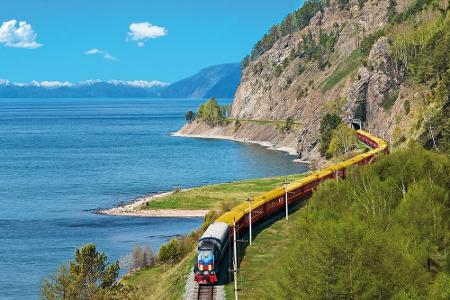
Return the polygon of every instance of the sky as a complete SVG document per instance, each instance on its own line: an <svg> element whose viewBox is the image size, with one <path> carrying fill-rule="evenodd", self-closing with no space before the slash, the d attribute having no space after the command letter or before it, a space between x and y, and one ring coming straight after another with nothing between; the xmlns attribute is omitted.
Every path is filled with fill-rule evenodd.
<svg viewBox="0 0 450 300"><path fill-rule="evenodd" d="M23 82L51 80L77 82L90 79L109 80L115 79L126 80L159 80L165 82L172 82L194 74L205 67L221 63L240 62L245 55L249 54L253 46L274 23L278 23L290 12L301 6L303 0L123 0L16 0L2 1L0 12L0 78L16 82Z"/></svg>

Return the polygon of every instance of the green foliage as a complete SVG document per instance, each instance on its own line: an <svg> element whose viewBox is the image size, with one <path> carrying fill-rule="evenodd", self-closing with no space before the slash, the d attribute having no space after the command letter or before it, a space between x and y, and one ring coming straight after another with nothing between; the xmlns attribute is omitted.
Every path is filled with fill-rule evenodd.
<svg viewBox="0 0 450 300"><path fill-rule="evenodd" d="M69 267L62 265L57 273L49 278L45 279L42 286L41 295L43 299L91 299L105 295L107 289L111 288L118 276L119 270L119 263L108 264L106 254L97 252L96 248L94 244L88 244L76 250L75 256L75 260L69 263Z"/></svg>
<svg viewBox="0 0 450 300"><path fill-rule="evenodd" d="M386 111L390 110L395 103L399 95L399 91L400 92L397 88L396 90L390 91L389 92L387 96L386 96L380 104L380 106L384 108Z"/></svg>
<svg viewBox="0 0 450 300"><path fill-rule="evenodd" d="M359 50L355 50L342 62L337 66L333 73L328 76L321 84L321 91L326 92L330 90L350 74L356 70L362 63L363 53Z"/></svg>
<svg viewBox="0 0 450 300"><path fill-rule="evenodd" d="M361 42L360 47L360 51L362 51L363 55L367 57L369 54L370 50L371 50L374 43L380 38L386 34L386 28L383 28L367 36L365 36Z"/></svg>
<svg viewBox="0 0 450 300"><path fill-rule="evenodd" d="M350 8L350 1L348 0L337 0L338 7L342 10L349 10Z"/></svg>
<svg viewBox="0 0 450 300"><path fill-rule="evenodd" d="M276 274L277 287L276 291L280 298L287 298L294 294L301 299L447 299L450 292L450 254L448 250L450 246L450 208L449 203L450 165L448 156L431 153L416 145L410 145L405 149L399 150L369 168L360 169L343 181L327 181L314 193L290 237L289 252L271 273Z"/></svg>
<svg viewBox="0 0 450 300"><path fill-rule="evenodd" d="M201 104L199 107L197 115L198 118L204 121L208 124L212 126L215 126L220 125L224 123L225 119L222 113L223 111L215 98L210 98L205 104Z"/></svg>
<svg viewBox="0 0 450 300"><path fill-rule="evenodd" d="M308 0L303 5L303 6L294 12L289 14L281 23L282 24L272 26L268 33L259 41L255 45L250 55L241 62L244 69L251 61L256 59L268 50L272 48L275 43L282 37L286 35L305 28L309 23L312 17L316 15L316 13L323 9L324 6L320 0Z"/></svg>
<svg viewBox="0 0 450 300"><path fill-rule="evenodd" d="M190 123L194 120L195 116L195 115L192 111L188 111L185 115L185 120L189 123Z"/></svg>
<svg viewBox="0 0 450 300"><path fill-rule="evenodd" d="M141 246L137 245L130 254L121 259L120 266L128 269L128 271L134 271L150 266L155 265L156 259L153 253L149 247L142 248Z"/></svg>
<svg viewBox="0 0 450 300"><path fill-rule="evenodd" d="M283 70L283 69L282 65L277 64L276 66L275 64L275 68L274 70L276 77L278 77L282 74Z"/></svg>
<svg viewBox="0 0 450 300"><path fill-rule="evenodd" d="M397 1L395 0L389 0L388 9L387 7L387 12L388 20L391 21L392 21L397 14L398 12L396 8L397 4Z"/></svg>
<svg viewBox="0 0 450 300"><path fill-rule="evenodd" d="M342 122L341 118L337 115L336 114L326 113L322 119L321 121L320 128L320 145L319 150L322 156L325 156L327 151L328 150L331 139L332 138L333 130L337 128Z"/></svg>
<svg viewBox="0 0 450 300"><path fill-rule="evenodd" d="M404 106L405 114L407 115L409 114L411 109L411 105L409 100L407 100L404 102Z"/></svg>
<svg viewBox="0 0 450 300"><path fill-rule="evenodd" d="M292 130L294 123L294 121L292 117L288 117L286 120L284 125L282 129L283 129L283 132L290 132Z"/></svg>
<svg viewBox="0 0 450 300"><path fill-rule="evenodd" d="M172 264L178 261L182 258L181 256L182 254L180 242L178 239L173 239L167 244L162 245L159 252L159 257L160 261L164 263L168 263Z"/></svg>
<svg viewBox="0 0 450 300"><path fill-rule="evenodd" d="M235 120L235 125L234 129L235 131L239 130L239 129L242 125L240 120L238 119Z"/></svg>
<svg viewBox="0 0 450 300"><path fill-rule="evenodd" d="M329 65L328 56L334 51L334 47L339 37L340 30L337 28L328 33L324 31L320 27L319 35L317 41L311 32L309 32L303 36L297 47L296 54L299 57L308 60L317 62L320 70L322 70Z"/></svg>
<svg viewBox="0 0 450 300"><path fill-rule="evenodd" d="M356 148L357 142L355 131L346 124L341 124L334 130L333 130L329 146L327 152L332 156L337 156L345 154L350 151Z"/></svg>

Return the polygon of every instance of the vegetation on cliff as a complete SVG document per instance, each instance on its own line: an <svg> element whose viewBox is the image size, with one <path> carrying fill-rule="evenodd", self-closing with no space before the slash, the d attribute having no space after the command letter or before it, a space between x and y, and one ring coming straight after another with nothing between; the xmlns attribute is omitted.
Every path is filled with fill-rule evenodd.
<svg viewBox="0 0 450 300"><path fill-rule="evenodd" d="M450 294L450 203L448 187L450 183L450 161L448 156L429 151L416 144L409 144L368 167L354 169L346 180L328 181L321 185L305 207L292 215L288 223L283 220L264 230L256 237L252 246L247 249L241 266L239 287L242 299L264 298L269 294L288 299L435 299L448 299Z"/></svg>

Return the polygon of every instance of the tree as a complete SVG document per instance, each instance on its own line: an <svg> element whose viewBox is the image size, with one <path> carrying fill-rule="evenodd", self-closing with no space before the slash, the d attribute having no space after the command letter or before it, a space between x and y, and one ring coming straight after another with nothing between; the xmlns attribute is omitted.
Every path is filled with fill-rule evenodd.
<svg viewBox="0 0 450 300"><path fill-rule="evenodd" d="M169 243L162 246L161 247L159 253L159 258L161 262L166 263L173 263L175 262L180 258L181 254L181 246L179 240L175 239L174 239L169 242Z"/></svg>
<svg viewBox="0 0 450 300"><path fill-rule="evenodd" d="M320 145L319 150L322 156L325 156L330 144L332 134L334 129L338 127L342 122L341 118L336 114L328 113L327 112L323 118L322 118L320 126Z"/></svg>
<svg viewBox="0 0 450 300"><path fill-rule="evenodd" d="M216 98L211 98L204 104L200 105L198 111L197 116L208 124L212 126L215 126L220 125L224 122L225 118L223 117L221 108L219 104L217 102Z"/></svg>
<svg viewBox="0 0 450 300"><path fill-rule="evenodd" d="M283 125L283 130L286 132L290 132L292 129L294 122L293 118L292 117L288 117L285 122L284 127Z"/></svg>
<svg viewBox="0 0 450 300"><path fill-rule="evenodd" d="M196 115L192 112L194 111L188 111L185 115L185 120L189 123L190 123L194 120L195 116Z"/></svg>
<svg viewBox="0 0 450 300"><path fill-rule="evenodd" d="M345 154L356 147L357 141L356 135L354 130L349 127L345 124L341 124L333 131L328 151L331 155L335 156Z"/></svg>
<svg viewBox="0 0 450 300"><path fill-rule="evenodd" d="M130 254L121 259L121 266L126 267L129 271L133 271L153 265L155 261L154 255L149 247L142 248L141 246L137 245Z"/></svg>
<svg viewBox="0 0 450 300"><path fill-rule="evenodd" d="M104 294L104 290L110 288L117 279L119 271L119 266L118 262L111 264L107 263L107 256L103 253L99 253L94 244L88 244L76 250L75 255L75 260L70 262L69 267L62 265L55 276L44 280L41 293L44 299L91 299L100 294Z"/></svg>
<svg viewBox="0 0 450 300"><path fill-rule="evenodd" d="M74 295L74 288L71 282L70 272L68 268L64 265L60 267L60 268L56 274L48 278L44 279L41 292L42 298L47 299L67 299L70 295Z"/></svg>

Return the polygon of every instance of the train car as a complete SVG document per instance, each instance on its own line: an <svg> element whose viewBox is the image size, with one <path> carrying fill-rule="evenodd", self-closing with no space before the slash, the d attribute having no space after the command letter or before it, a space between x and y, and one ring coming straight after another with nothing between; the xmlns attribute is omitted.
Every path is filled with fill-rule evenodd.
<svg viewBox="0 0 450 300"><path fill-rule="evenodd" d="M372 148L372 150L354 157L341 163L338 163L323 170L317 171L290 184L283 188L279 187L254 198L250 204L245 202L234 207L229 211L220 216L214 223L210 225L200 239L198 245L197 262L194 268L195 276L195 281L201 284L215 284L218 280L217 274L219 270L221 261L233 236L233 231L231 230L235 225L237 234L248 229L250 222L250 208L252 216L251 220L252 224L271 216L285 208L286 204L291 205L310 196L320 183L329 179L336 179L345 178L349 167L369 164L375 160L379 155L390 153L386 142L362 130L357 130L356 133L358 139Z"/></svg>
<svg viewBox="0 0 450 300"><path fill-rule="evenodd" d="M229 236L229 224L221 222L215 222L210 225L201 237L198 243L197 252L197 262L194 268L195 276L195 281L204 284L212 284L216 283L218 279L217 275L222 258L228 246Z"/></svg>

